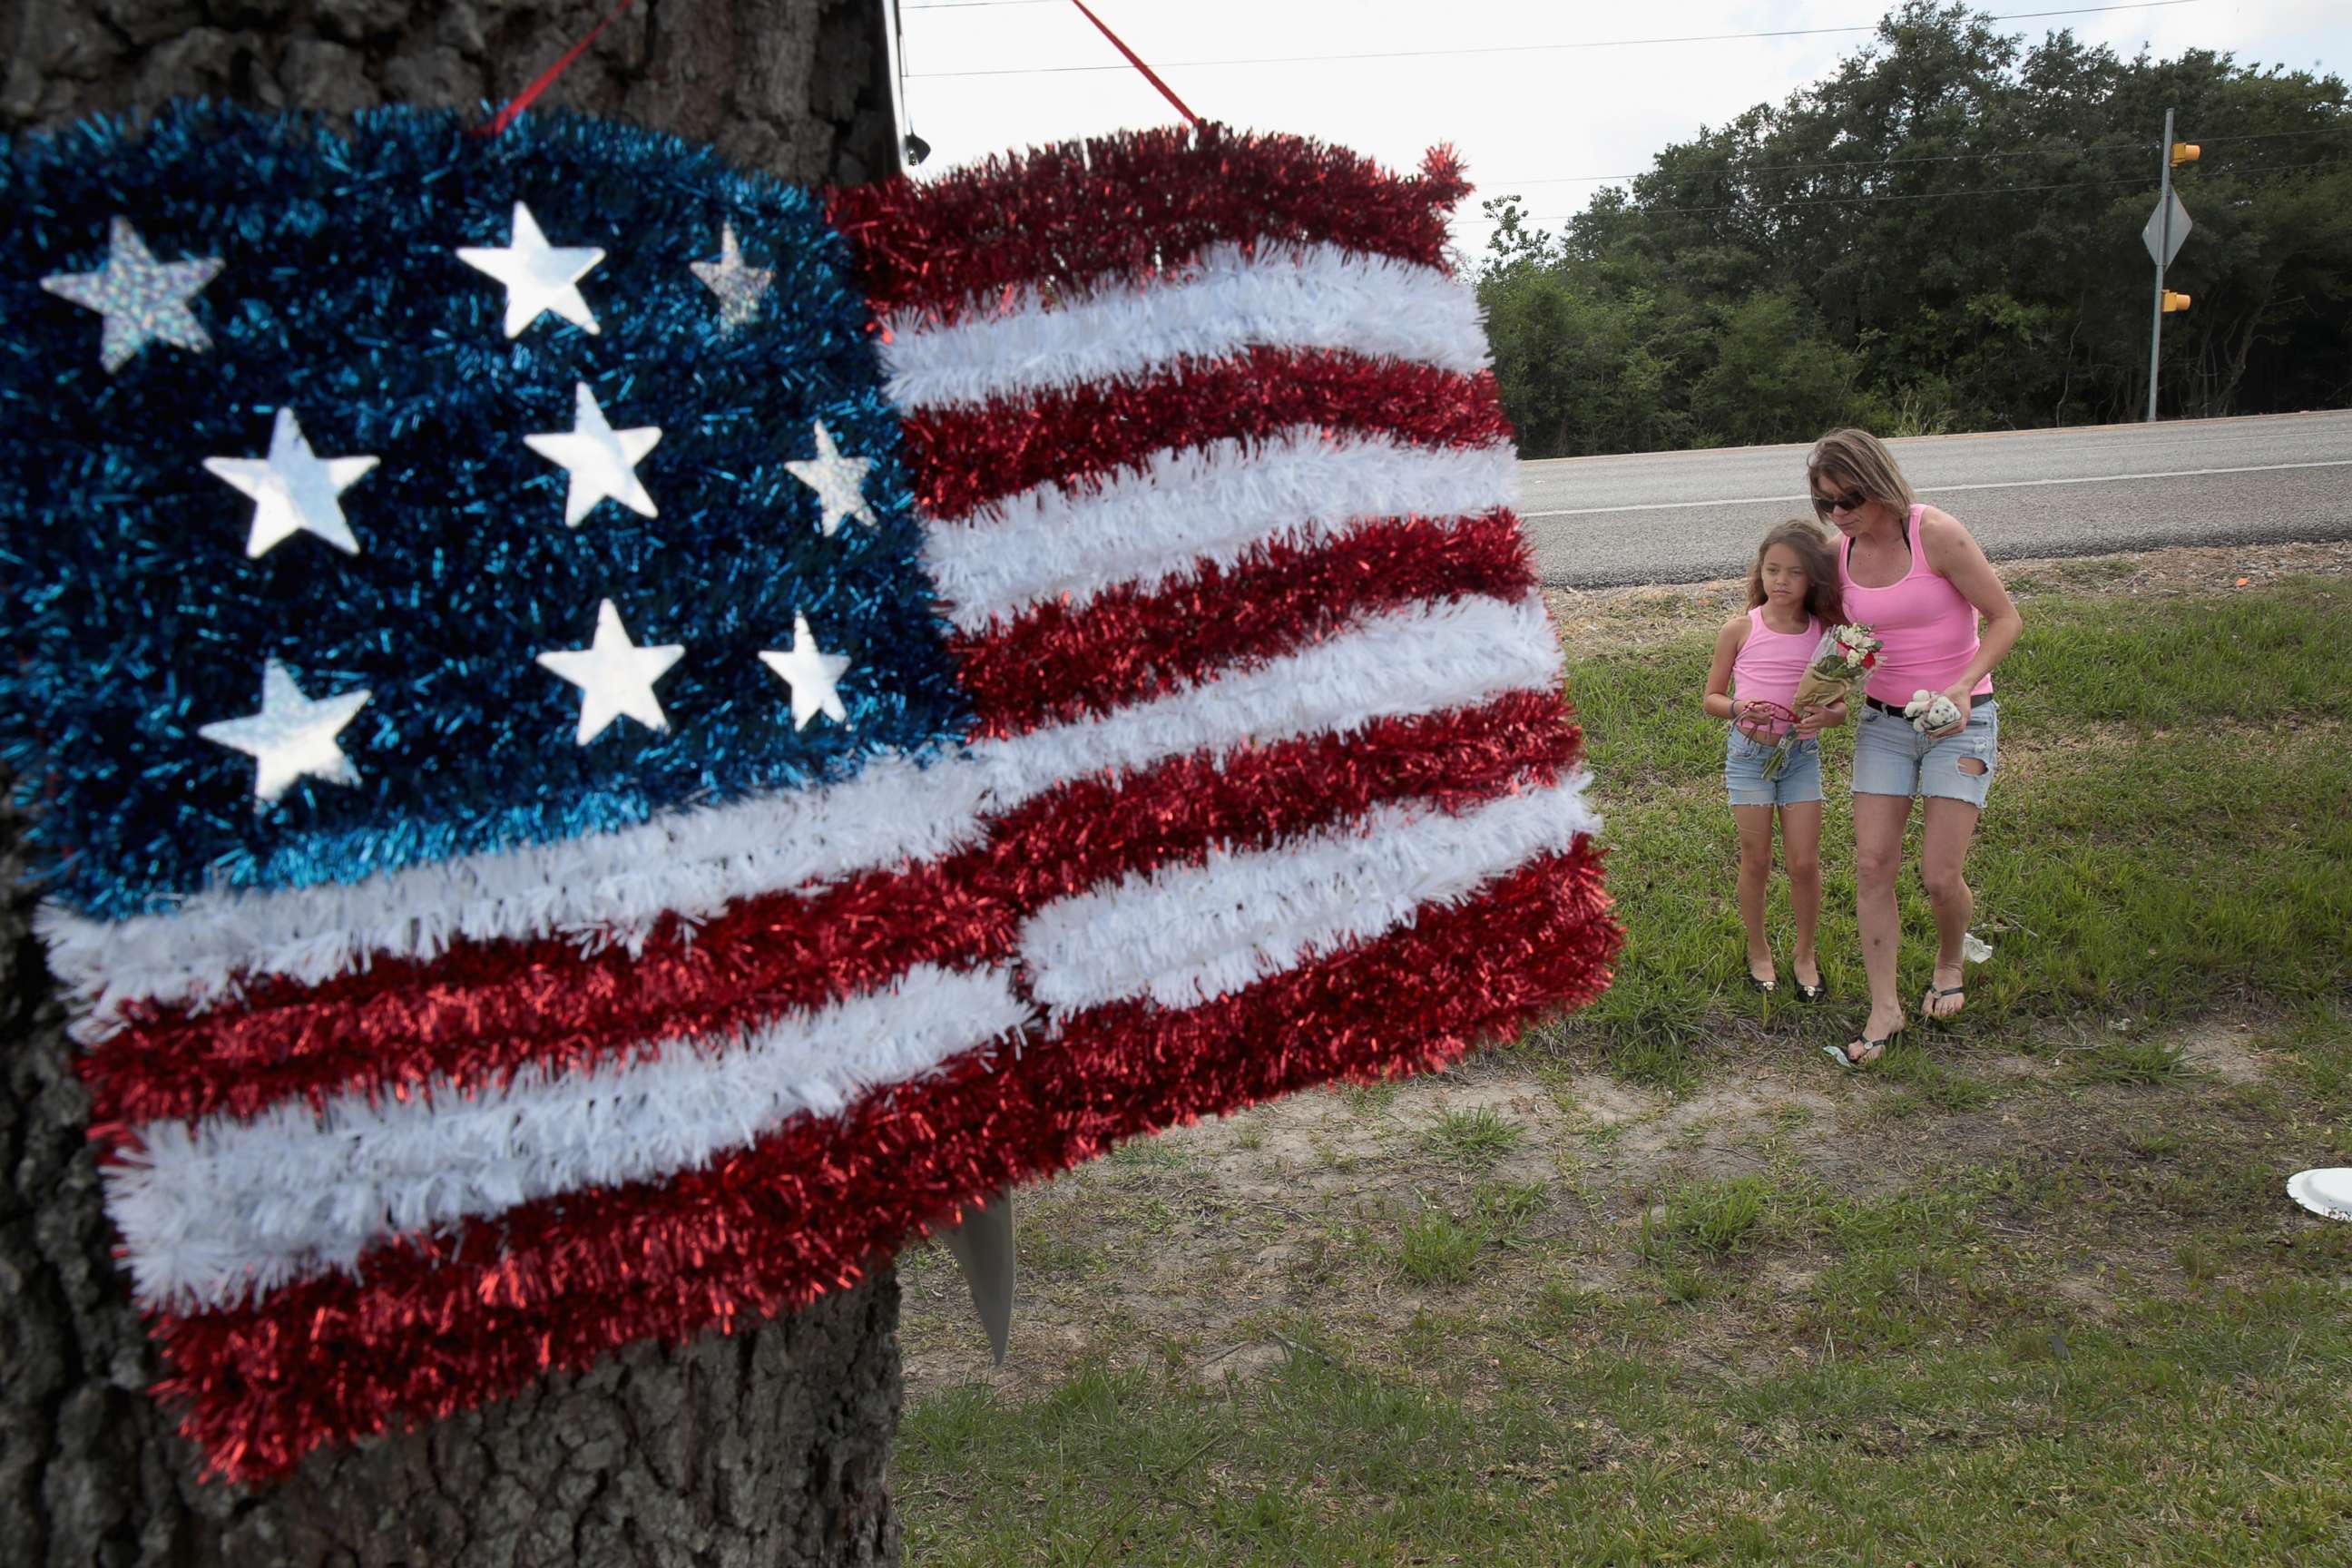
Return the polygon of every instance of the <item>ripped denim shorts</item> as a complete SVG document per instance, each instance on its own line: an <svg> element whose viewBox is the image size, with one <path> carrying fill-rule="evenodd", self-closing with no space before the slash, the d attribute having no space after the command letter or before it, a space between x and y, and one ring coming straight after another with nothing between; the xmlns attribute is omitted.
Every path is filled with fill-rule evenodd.
<svg viewBox="0 0 2352 1568"><path fill-rule="evenodd" d="M1852 763L1852 791L1855 794L1958 799L1982 808L1998 764L1999 714L1996 702L1990 696L1974 700L1968 723L1959 733L1937 740L1919 733L1908 720L1861 704Z"/></svg>

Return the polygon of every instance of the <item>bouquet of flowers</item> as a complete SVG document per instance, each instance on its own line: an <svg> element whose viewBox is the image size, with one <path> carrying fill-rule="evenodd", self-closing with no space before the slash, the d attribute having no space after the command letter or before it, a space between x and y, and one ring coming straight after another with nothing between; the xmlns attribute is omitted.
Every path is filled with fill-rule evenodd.
<svg viewBox="0 0 2352 1568"><path fill-rule="evenodd" d="M1876 662L1881 641L1868 624L1852 623L1836 626L1822 637L1814 656L1803 672L1790 706L1797 716L1840 701L1865 684ZM1793 728L1782 734L1761 772L1766 779L1775 779L1785 770L1799 733Z"/></svg>

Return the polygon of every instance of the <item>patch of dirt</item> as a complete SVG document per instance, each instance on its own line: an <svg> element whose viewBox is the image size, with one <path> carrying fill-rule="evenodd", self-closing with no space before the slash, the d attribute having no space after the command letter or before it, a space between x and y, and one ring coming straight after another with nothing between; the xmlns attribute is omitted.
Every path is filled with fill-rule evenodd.
<svg viewBox="0 0 2352 1568"><path fill-rule="evenodd" d="M2128 554L2008 560L1997 563L2008 588L2021 604L2043 594L2171 597L2254 590L2294 575L2352 576L2352 541L2313 543L2174 547ZM1686 584L1594 590L1547 588L1546 596L1570 658L1655 646L1701 627L1716 627L1745 605L1745 580L1734 579Z"/></svg>
<svg viewBox="0 0 2352 1568"><path fill-rule="evenodd" d="M2057 1225L2032 1203L2068 1183L2105 1194L2165 1190L2184 1127L2252 1146L2264 1136L2260 1116L2228 1090L2263 1080L2262 1024L2216 1016L2170 1035L2198 1076L2154 1087L2078 1082L2059 1053L1954 1041L1930 1043L1938 1065L1999 1087L1988 1104L1958 1112L1918 1108L1899 1074L1846 1075L1780 1042L1726 1043L1728 1061L1695 1092L1675 1099L1611 1079L1580 1052L1492 1054L1441 1075L1376 1089L1306 1093L1142 1142L1018 1196L1020 1292L1008 1363L992 1370L961 1277L941 1247L916 1248L901 1258L906 1300L901 1327L909 1398L978 1380L1025 1396L1051 1390L1082 1358L1170 1368L1203 1377L1250 1377L1292 1355L1306 1320L1357 1346L1395 1347L1433 1311L1516 1323L1546 1289L1609 1292L1655 1286L1639 1254L1642 1221L1681 1182L1764 1173L1856 1199L1935 1190L1958 1171L2011 1170L2022 1225ZM2093 1239L2014 1229L1995 1206L1990 1242L2028 1247L2053 1264L2052 1287L2070 1304L2096 1306L2115 1268L2142 1279L2173 1273L2177 1238L2158 1213L2137 1229L2103 1209ZM1403 1226L1434 1211L1470 1225L1498 1193L1530 1205L1512 1240L1487 1247L1468 1283L1414 1280L1399 1261ZM1759 1321L1802 1311L1822 1258L1801 1247L1756 1258L1744 1283ZM1488 1110L1517 1140L1468 1159L1434 1134L1442 1117ZM1750 1352L1698 1336L1659 1352L1720 1368Z"/></svg>
<svg viewBox="0 0 2352 1568"><path fill-rule="evenodd" d="M2177 1040L2189 1065L2228 1083L2250 1083L2262 1079L2265 1067L2255 1047L2256 1027L2242 1020L2208 1019L2181 1032Z"/></svg>

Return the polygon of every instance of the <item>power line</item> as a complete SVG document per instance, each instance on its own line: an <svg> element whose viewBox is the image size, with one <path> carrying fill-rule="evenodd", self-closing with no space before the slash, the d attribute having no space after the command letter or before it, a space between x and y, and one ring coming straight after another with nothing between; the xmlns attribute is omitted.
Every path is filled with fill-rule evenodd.
<svg viewBox="0 0 2352 1568"><path fill-rule="evenodd" d="M2146 184L2140 175L2115 179L2028 185L2011 184L1912 194L1801 198L1793 201L1738 203L1705 205L1654 205L1633 209L1639 214L1704 214L1747 210L1769 212L1801 207L1943 200L1953 197L1990 195L2028 194L2101 188ZM2280 172L2352 163L2348 159L2326 159L2297 163L2259 166ZM1580 214L1522 215L1522 222L1538 223L1570 220Z"/></svg>
<svg viewBox="0 0 2352 1568"><path fill-rule="evenodd" d="M1242 58L1160 62L1162 69L1383 59L1475 56L1795 37L1877 32L1878 23L1867 25L1698 35L1466 47ZM909 73L911 77L937 79L947 78L1117 71L1130 68L1125 63L1023 68L1003 68ZM2197 0L2142 0L2138 3L2047 10L1988 16L1985 20L1997 21L2143 10L2200 3ZM952 8L942 2L938 8Z"/></svg>
<svg viewBox="0 0 2352 1568"><path fill-rule="evenodd" d="M2104 148L2052 148L1995 153L1966 153L1767 165L1728 169L1723 172L1735 177L1816 170L1863 170L1912 163L2003 160L2023 157L2078 156L2117 152L2143 154L2148 149L2137 143ZM1480 181L1479 188L1568 183L1600 183L1639 178L1663 171L1654 169L1630 174L1554 177L1540 179Z"/></svg>
<svg viewBox="0 0 2352 1568"><path fill-rule="evenodd" d="M2216 145L2237 142L2288 140L2301 139L2315 136L2352 132L2352 119L2334 126L2299 131L2270 133L2206 136L2199 145Z"/></svg>
<svg viewBox="0 0 2352 1568"><path fill-rule="evenodd" d="M1921 163L2005 160L2028 157L2074 157L2126 153L2139 157L2150 150L2146 143L2130 142L2095 147L2056 147L2010 151L1832 161L1726 169L1720 173L1729 177L1747 178L1763 174L1824 170L1855 171ZM1602 183L1640 178L1664 171L1654 169L1626 174L1478 181L1476 189L1487 189L1568 183ZM2288 140L2335 134L2352 134L2352 121L2342 125L2305 131L2247 135L2206 136L2200 145L2214 146L2250 141Z"/></svg>

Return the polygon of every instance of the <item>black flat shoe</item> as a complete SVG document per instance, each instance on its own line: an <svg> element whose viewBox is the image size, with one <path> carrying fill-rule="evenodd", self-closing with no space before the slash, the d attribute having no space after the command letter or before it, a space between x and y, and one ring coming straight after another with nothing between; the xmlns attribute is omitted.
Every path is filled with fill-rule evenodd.
<svg viewBox="0 0 2352 1568"><path fill-rule="evenodd" d="M1792 977L1792 981L1797 994L1801 1001L1810 1004L1820 1001L1825 994L1826 990L1825 984L1808 984Z"/></svg>
<svg viewBox="0 0 2352 1568"><path fill-rule="evenodd" d="M1777 980L1767 980L1757 977L1751 972L1747 976L1747 982L1750 988L1761 994L1770 994L1777 991Z"/></svg>

